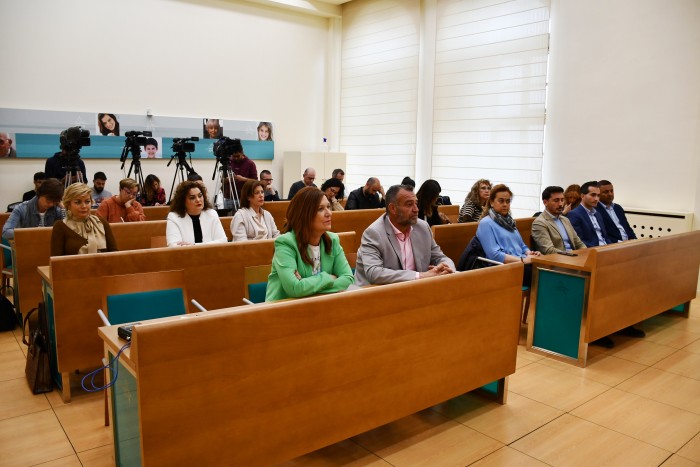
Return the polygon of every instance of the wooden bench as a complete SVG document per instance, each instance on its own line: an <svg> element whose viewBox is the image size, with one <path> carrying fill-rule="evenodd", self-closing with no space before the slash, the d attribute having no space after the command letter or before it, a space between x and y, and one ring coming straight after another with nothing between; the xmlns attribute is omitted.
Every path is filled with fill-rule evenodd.
<svg viewBox="0 0 700 467"><path fill-rule="evenodd" d="M438 211L446 215L451 223L457 223L458 221L460 206L458 205L438 205Z"/></svg>
<svg viewBox="0 0 700 467"><path fill-rule="evenodd" d="M15 281L19 286L19 311L27 311L36 306L42 298L41 285L41 280L37 272L37 267L49 264L51 228L32 228L28 229L16 229L15 234L15 252L17 265L15 269ZM145 222L121 223L110 224L120 251L131 251L151 248L153 238L164 237L166 229L166 221L149 221ZM357 232L358 234L354 245L347 245L346 252L351 253L357 253L362 233L384 210L356 210L358 211L338 212L333 214L332 232ZM229 241L232 237L230 227L232 217L221 217L220 221ZM275 202L274 205L280 205L287 202ZM266 203L267 206L274 203ZM278 228L283 227L278 224Z"/></svg>
<svg viewBox="0 0 700 467"><path fill-rule="evenodd" d="M629 241L608 246L575 251L578 256L570 257L555 254L533 259L533 305L528 333L527 348L534 351L541 350L550 355L556 355L566 362L586 366L587 344L684 303L686 316L689 302L696 296L700 263L700 231L650 239Z"/></svg>
<svg viewBox="0 0 700 467"><path fill-rule="evenodd" d="M151 221L166 220L167 216L170 211L170 206L144 206L143 209L146 217L146 221Z"/></svg>
<svg viewBox="0 0 700 467"><path fill-rule="evenodd" d="M381 209L352 210L346 211L337 211L332 213L331 231L336 232L344 232L351 231L356 232L356 245L351 250L356 253L359 248L364 230L377 219L386 212L384 208Z"/></svg>
<svg viewBox="0 0 700 467"><path fill-rule="evenodd" d="M520 310L521 263L439 277L309 298L206 312L180 319L165 318L135 326L131 348L123 352L115 393L124 394L119 384L139 388L117 401L117 424L124 420L139 428L140 440L114 445L117 460L140 455L141 465L216 464L245 465L272 465L321 448L398 419L496 381L501 404L505 402L507 376L515 372ZM114 326L98 330L112 355L125 343L116 338ZM187 429L174 429L187 420Z"/></svg>
<svg viewBox="0 0 700 467"><path fill-rule="evenodd" d="M281 231L286 222L286 214L290 201L275 201L273 202L266 202L263 207L266 210L271 214L273 218L278 229Z"/></svg>
<svg viewBox="0 0 700 467"><path fill-rule="evenodd" d="M11 214L12 213L6 212L4 213L0 213L0 234L2 231L2 229L9 218Z"/></svg>
<svg viewBox="0 0 700 467"><path fill-rule="evenodd" d="M75 370L97 367L102 356L102 345L95 331L100 324L96 311L101 305L101 277L106 276L184 269L187 286L187 296L198 301L207 308L213 309L240 305L245 294L244 273L246 267L270 264L274 250L274 240L261 240L248 242L211 245L185 248L166 248L58 257L50 257L49 285L53 299L53 318L55 331L51 339L56 348L57 370L61 375L64 399L69 400L70 396L69 373ZM348 250L355 242L355 232L340 233L341 246ZM190 305L190 311L197 310Z"/></svg>
<svg viewBox="0 0 700 467"><path fill-rule="evenodd" d="M435 241L440 247L445 255L448 256L457 265L462 254L466 248L470 240L476 235L478 225L477 221L472 223L450 224L437 226L433 226L432 230ZM528 217L516 219L516 223L518 230L526 245L531 246L531 228L534 218Z"/></svg>

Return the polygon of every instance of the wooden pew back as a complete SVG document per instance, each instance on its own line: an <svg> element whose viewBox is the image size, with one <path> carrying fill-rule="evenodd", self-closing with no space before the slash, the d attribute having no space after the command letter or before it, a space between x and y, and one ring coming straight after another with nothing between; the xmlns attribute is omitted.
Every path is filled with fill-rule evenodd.
<svg viewBox="0 0 700 467"><path fill-rule="evenodd" d="M279 231L282 231L282 227L286 224L286 214L290 201L276 201L274 202L266 202L263 207L266 210L271 214Z"/></svg>
<svg viewBox="0 0 700 467"><path fill-rule="evenodd" d="M369 225L385 213L385 209L368 209L362 210L337 211L332 213L332 218L331 231L336 232L349 232L351 231L356 233L356 243L350 250L346 249L346 252L356 252L358 251L363 233Z"/></svg>
<svg viewBox="0 0 700 467"><path fill-rule="evenodd" d="M477 222L453 224L435 226L431 227L436 242L442 250L456 265L471 239L476 235L476 231L478 226ZM517 228L525 244L531 248L531 228L534 218L529 217L516 219Z"/></svg>
<svg viewBox="0 0 700 467"><path fill-rule="evenodd" d="M0 213L0 234L2 231L2 229L9 218L11 214L12 213L6 212L2 213Z"/></svg>
<svg viewBox="0 0 700 467"><path fill-rule="evenodd" d="M452 223L457 223L458 221L460 206L458 205L438 205L438 211L446 215Z"/></svg>
<svg viewBox="0 0 700 467"><path fill-rule="evenodd" d="M38 302L42 300L41 279L37 272L37 267L48 265L51 251L50 247L52 227L39 228L17 229L15 233L15 252L17 263L16 270L17 274L16 281L19 287L19 310L24 313L36 306ZM125 223L110 223L118 248L122 251L138 250L151 248L151 238L165 236L166 220L156 221Z"/></svg>
<svg viewBox="0 0 700 467"><path fill-rule="evenodd" d="M143 209L146 217L146 221L153 221L166 220L167 216L170 211L170 206L144 206Z"/></svg>
<svg viewBox="0 0 700 467"><path fill-rule="evenodd" d="M586 265L592 269L588 307L589 329L584 341L591 342L695 298L698 279L698 265L700 261L700 230L676 235L651 239L631 241L594 249L590 252Z"/></svg>
<svg viewBox="0 0 700 467"><path fill-rule="evenodd" d="M462 223L433 226L432 230L435 241L440 247L444 254L450 258L454 263L456 267L460 258L468 243L475 236L478 225L475 221L470 223Z"/></svg>
<svg viewBox="0 0 700 467"><path fill-rule="evenodd" d="M25 314L43 300L41 288L41 280L36 267L45 266L49 263L52 227L39 227L37 228L24 228L15 230L15 237L14 252L15 262L13 266L15 271L15 282L16 292L19 297L18 309L21 313Z"/></svg>
<svg viewBox="0 0 700 467"><path fill-rule="evenodd" d="M188 318L147 323L135 328L130 357L137 370L137 376L143 464L219 464L224 454L231 465L274 464L340 441L502 378L514 372L520 319L522 264L515 264L417 281L368 288L351 292L218 311ZM187 418L189 430L172 430Z"/></svg>
<svg viewBox="0 0 700 467"><path fill-rule="evenodd" d="M240 305L245 294L244 285L244 267L271 264L274 248L274 240L262 240L248 242L180 248L166 248L59 257L52 257L50 261L54 297L55 323L55 338L58 351L58 369L61 373L98 366L102 353L102 346L95 329L101 324L96 311L101 305L101 277L106 276L184 269L188 297L196 300L208 309L214 309ZM341 246L348 248L355 243L355 233L340 233ZM190 311L197 311L192 305L188 304Z"/></svg>
<svg viewBox="0 0 700 467"><path fill-rule="evenodd" d="M35 268L49 264L51 228L33 228L29 229L16 229L15 234L15 248L17 252L17 276L15 280L21 289L19 304L19 310L25 312L36 306L42 298L41 285L41 280ZM151 249L152 239L165 236L166 226L166 220L156 221L125 223L114 223L110 224L120 251ZM372 222L371 216L380 210L361 210L351 214L342 214L334 219L339 219L336 224L344 230L333 229L334 232L352 232L360 229L358 236ZM232 238L230 227L232 216L219 218L229 242ZM344 245L345 250L350 253L356 253L359 246L359 239L353 244ZM287 202L266 203L266 207L273 205L278 209L284 205L285 214Z"/></svg>

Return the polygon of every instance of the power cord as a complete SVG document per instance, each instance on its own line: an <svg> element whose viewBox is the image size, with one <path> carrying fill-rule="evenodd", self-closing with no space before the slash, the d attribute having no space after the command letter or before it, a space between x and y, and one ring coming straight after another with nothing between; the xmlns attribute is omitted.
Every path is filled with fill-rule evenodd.
<svg viewBox="0 0 700 467"><path fill-rule="evenodd" d="M131 342L129 342L124 345L110 362L84 376L81 381L81 385L84 390L88 392L98 392L110 388L116 382L118 375L118 365L116 365L120 356L124 350L131 346ZM103 386L96 386L94 378L98 375L108 369L112 370L113 377L109 382ZM87 383L91 387L86 387Z"/></svg>

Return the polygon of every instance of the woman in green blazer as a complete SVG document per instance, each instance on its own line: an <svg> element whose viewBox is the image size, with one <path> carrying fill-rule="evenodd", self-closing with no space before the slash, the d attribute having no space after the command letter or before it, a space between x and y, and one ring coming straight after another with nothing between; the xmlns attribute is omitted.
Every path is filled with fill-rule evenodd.
<svg viewBox="0 0 700 467"><path fill-rule="evenodd" d="M298 298L320 293L330 293L344 290L354 283L354 277L336 233L329 232L331 225L331 214L329 202L323 192L314 187L306 187L298 192L291 201L287 211L286 233L276 238L274 254L266 292L266 301L273 301L288 298Z"/></svg>

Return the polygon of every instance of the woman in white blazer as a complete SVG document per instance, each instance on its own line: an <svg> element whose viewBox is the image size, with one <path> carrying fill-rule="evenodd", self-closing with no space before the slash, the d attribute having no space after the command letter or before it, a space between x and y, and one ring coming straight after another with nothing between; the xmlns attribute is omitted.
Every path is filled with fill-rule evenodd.
<svg viewBox="0 0 700 467"><path fill-rule="evenodd" d="M273 239L279 236L280 234L270 213L263 209L264 201L264 187L260 181L254 180L247 180L241 189L240 198L241 208L237 211L232 220L230 227L233 242L266 239Z"/></svg>
<svg viewBox="0 0 700 467"><path fill-rule="evenodd" d="M228 241L217 212L213 209L207 195L205 186L199 182L191 181L184 181L177 188L172 200L166 224L166 237L167 245L171 247L184 246L189 246L197 244L224 243Z"/></svg>

